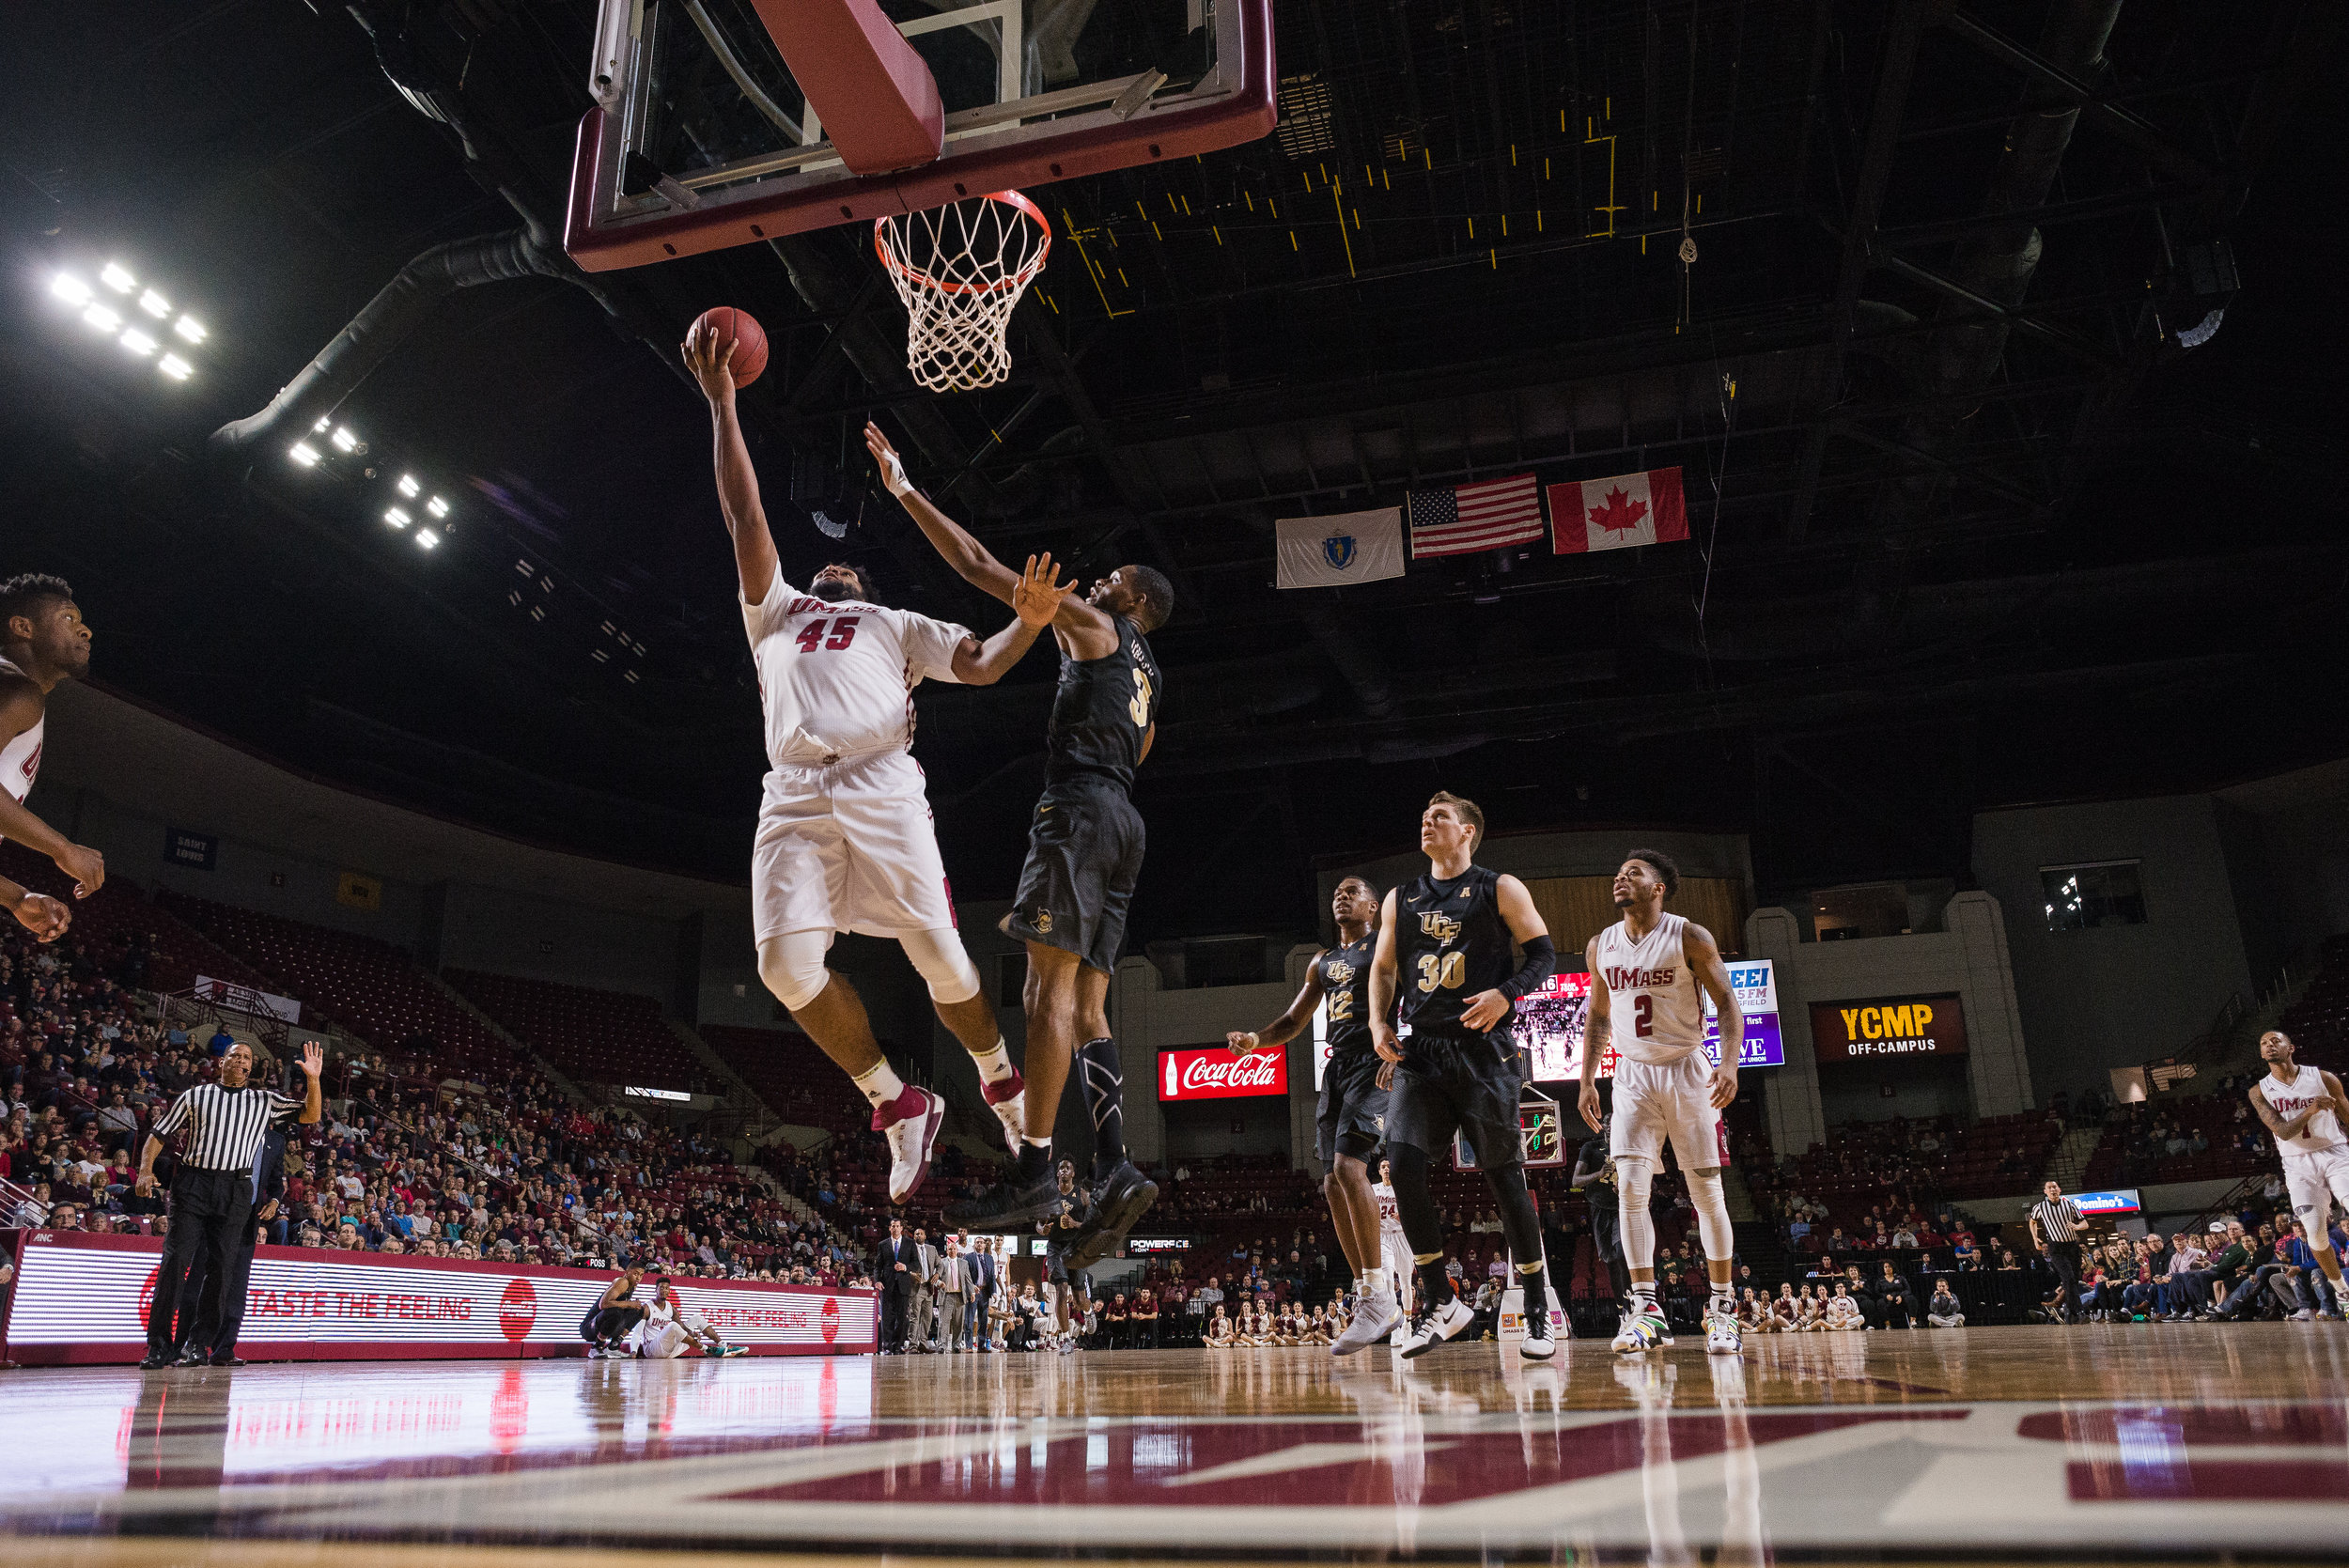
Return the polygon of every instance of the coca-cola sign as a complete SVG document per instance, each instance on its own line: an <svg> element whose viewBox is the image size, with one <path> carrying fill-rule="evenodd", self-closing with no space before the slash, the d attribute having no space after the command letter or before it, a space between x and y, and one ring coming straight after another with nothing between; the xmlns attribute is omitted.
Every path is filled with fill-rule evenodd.
<svg viewBox="0 0 2349 1568"><path fill-rule="evenodd" d="M1285 1048L1261 1052L1244 1058L1235 1057L1222 1046L1164 1051L1159 1054L1159 1096L1162 1102L1286 1094Z"/></svg>

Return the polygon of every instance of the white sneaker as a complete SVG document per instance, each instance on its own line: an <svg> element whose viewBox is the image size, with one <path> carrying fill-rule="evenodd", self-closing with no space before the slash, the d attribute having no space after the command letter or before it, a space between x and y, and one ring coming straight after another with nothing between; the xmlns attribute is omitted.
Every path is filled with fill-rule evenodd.
<svg viewBox="0 0 2349 1568"><path fill-rule="evenodd" d="M2311 1321L2314 1315L2311 1309L2303 1308L2291 1314L2291 1320L2297 1322L2307 1322Z"/></svg>
<svg viewBox="0 0 2349 1568"><path fill-rule="evenodd" d="M1742 1353L1742 1341L1740 1325L1735 1315L1713 1310L1705 1313L1706 1349L1708 1355L1736 1356Z"/></svg>
<svg viewBox="0 0 2349 1568"><path fill-rule="evenodd" d="M1016 1160L1020 1151L1024 1131L1024 1078L1015 1069L1010 1078L983 1085L983 1097L1003 1126L1008 1150Z"/></svg>
<svg viewBox="0 0 2349 1568"><path fill-rule="evenodd" d="M1377 1342L1402 1320L1403 1313L1392 1291L1365 1291L1361 1296L1358 1310L1346 1327L1331 1344L1331 1353L1335 1358L1352 1355Z"/></svg>
<svg viewBox="0 0 2349 1568"><path fill-rule="evenodd" d="M1555 1356L1557 1347L1548 1309L1546 1305L1538 1313L1528 1313L1526 1317L1526 1337L1519 1344L1519 1354L1524 1358L1538 1361L1548 1361Z"/></svg>
<svg viewBox="0 0 2349 1568"><path fill-rule="evenodd" d="M1474 1322L1474 1314L1468 1305L1455 1296L1439 1310L1423 1312L1413 1318L1408 1327L1397 1335L1393 1343L1396 1353L1403 1358L1415 1358L1452 1340L1466 1330Z"/></svg>
<svg viewBox="0 0 2349 1568"><path fill-rule="evenodd" d="M943 1118L945 1105L940 1096L916 1087L912 1092L923 1096L923 1110L879 1129L884 1131L892 1160L889 1181L889 1199L893 1204L903 1203L922 1184L927 1174L931 1150Z"/></svg>
<svg viewBox="0 0 2349 1568"><path fill-rule="evenodd" d="M1650 1310L1626 1315L1622 1328L1612 1342L1612 1349L1620 1354L1642 1354L1670 1343L1667 1323L1659 1311Z"/></svg>

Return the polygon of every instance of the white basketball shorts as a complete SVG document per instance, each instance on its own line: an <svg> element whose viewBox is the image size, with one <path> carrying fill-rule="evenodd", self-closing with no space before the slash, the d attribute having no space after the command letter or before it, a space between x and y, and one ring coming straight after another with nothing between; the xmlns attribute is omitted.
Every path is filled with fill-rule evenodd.
<svg viewBox="0 0 2349 1568"><path fill-rule="evenodd" d="M1618 1056L1614 1072L1610 1146L1612 1157L1643 1158L1655 1166L1659 1160L1663 1141L1668 1138L1683 1172L1724 1166L1728 1163L1719 1117L1709 1097L1712 1064L1701 1048L1671 1063L1653 1063Z"/></svg>
<svg viewBox="0 0 2349 1568"><path fill-rule="evenodd" d="M2304 1154L2284 1150L2281 1157L2285 1181L2293 1212L2303 1222L2311 1244L2321 1235L2334 1209L2349 1216L2349 1146Z"/></svg>
<svg viewBox="0 0 2349 1568"><path fill-rule="evenodd" d="M921 768L907 751L894 749L847 757L830 765L785 766L768 773L754 849L754 938L759 942L793 931L828 930L894 939L910 932L953 928L955 916Z"/></svg>

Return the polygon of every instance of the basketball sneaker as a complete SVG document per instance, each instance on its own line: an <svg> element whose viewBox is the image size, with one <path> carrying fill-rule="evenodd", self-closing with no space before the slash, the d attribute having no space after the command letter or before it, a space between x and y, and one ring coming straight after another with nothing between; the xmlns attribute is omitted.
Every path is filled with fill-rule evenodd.
<svg viewBox="0 0 2349 1568"><path fill-rule="evenodd" d="M1641 1354L1671 1343L1666 1320L1660 1312L1653 1307L1626 1315L1622 1328L1612 1342L1612 1349L1620 1354L1631 1355Z"/></svg>
<svg viewBox="0 0 2349 1568"><path fill-rule="evenodd" d="M1066 1264L1073 1268L1084 1268L1111 1253L1121 1243L1131 1227L1156 1201L1159 1188L1128 1161L1122 1161L1093 1190L1093 1218L1066 1237Z"/></svg>
<svg viewBox="0 0 2349 1568"><path fill-rule="evenodd" d="M939 1096L914 1086L907 1086L895 1102L875 1109L871 1126L874 1131L885 1133L892 1159L888 1192L892 1204L903 1203L923 1183L928 1172L931 1151L944 1114L944 1101Z"/></svg>
<svg viewBox="0 0 2349 1568"><path fill-rule="evenodd" d="M1546 1305L1539 1312L1527 1312L1526 1317L1526 1337L1519 1344L1519 1355L1525 1358L1539 1361L1548 1361L1555 1356L1557 1347L1548 1309Z"/></svg>
<svg viewBox="0 0 2349 1568"><path fill-rule="evenodd" d="M1048 1166L1032 1180L1023 1180L1015 1167L1003 1180L980 1189L971 1197L947 1205L943 1215L955 1226L996 1234L1060 1217L1064 1207L1056 1175Z"/></svg>
<svg viewBox="0 0 2349 1568"><path fill-rule="evenodd" d="M1003 1124L1009 1152L1016 1158L1019 1151L1024 1130L1024 1078L1015 1069L1009 1078L983 1084L983 1098Z"/></svg>
<svg viewBox="0 0 2349 1568"><path fill-rule="evenodd" d="M1393 1342L1396 1353L1405 1359L1415 1358L1459 1336L1472 1325L1475 1314L1467 1304L1455 1296L1439 1308L1423 1309Z"/></svg>
<svg viewBox="0 0 2349 1568"><path fill-rule="evenodd" d="M1331 1352L1334 1357L1350 1356L1377 1343L1402 1320L1403 1314L1393 1291L1363 1291L1359 1299L1358 1309L1346 1328L1332 1343Z"/></svg>
<svg viewBox="0 0 2349 1568"><path fill-rule="evenodd" d="M1734 1314L1709 1309L1704 1317L1707 1354L1715 1356L1734 1356L1742 1354L1742 1340L1740 1324Z"/></svg>

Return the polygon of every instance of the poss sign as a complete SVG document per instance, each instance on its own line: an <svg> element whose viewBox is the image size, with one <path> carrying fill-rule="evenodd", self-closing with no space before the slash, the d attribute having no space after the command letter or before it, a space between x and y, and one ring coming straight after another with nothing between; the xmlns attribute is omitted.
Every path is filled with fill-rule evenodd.
<svg viewBox="0 0 2349 1568"><path fill-rule="evenodd" d="M1968 1049L1961 999L1953 994L1923 997L1812 1002L1812 1017L1815 1053L1820 1063L1910 1056L1963 1056Z"/></svg>
<svg viewBox="0 0 2349 1568"><path fill-rule="evenodd" d="M1287 1093L1285 1047L1238 1059L1222 1047L1166 1050L1160 1053L1158 1097L1163 1102L1190 1101L1283 1094Z"/></svg>

